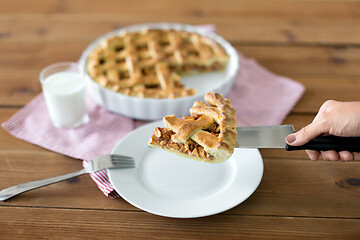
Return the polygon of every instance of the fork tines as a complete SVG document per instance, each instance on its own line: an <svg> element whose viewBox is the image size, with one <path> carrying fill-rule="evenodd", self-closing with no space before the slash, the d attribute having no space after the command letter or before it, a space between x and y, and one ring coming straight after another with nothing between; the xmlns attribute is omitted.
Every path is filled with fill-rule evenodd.
<svg viewBox="0 0 360 240"><path fill-rule="evenodd" d="M112 154L111 156L112 164L113 162L115 169L116 167L127 168L133 168L135 167L135 163L133 158L128 156Z"/></svg>

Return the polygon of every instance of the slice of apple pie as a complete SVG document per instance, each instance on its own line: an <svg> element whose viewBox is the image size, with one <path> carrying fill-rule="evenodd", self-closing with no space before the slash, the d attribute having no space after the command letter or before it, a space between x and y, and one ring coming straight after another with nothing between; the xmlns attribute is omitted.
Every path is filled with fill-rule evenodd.
<svg viewBox="0 0 360 240"><path fill-rule="evenodd" d="M163 120L165 127L156 127L152 136L149 142L150 146L164 149L182 156L200 161L212 163L217 163L225 161L232 155L237 137L236 128L236 110L232 107L231 102L220 94L212 92L206 94L204 98L207 103L199 101L194 102L193 107L189 109L191 116L185 116L180 119L173 115L164 117Z"/></svg>

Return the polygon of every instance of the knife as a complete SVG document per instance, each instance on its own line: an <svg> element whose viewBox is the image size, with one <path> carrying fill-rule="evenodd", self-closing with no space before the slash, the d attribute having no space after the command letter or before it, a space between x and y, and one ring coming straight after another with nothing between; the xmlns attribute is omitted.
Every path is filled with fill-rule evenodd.
<svg viewBox="0 0 360 240"><path fill-rule="evenodd" d="M341 151L360 152L360 137L340 137L331 135L327 136L320 136L313 139L307 143L303 145L299 146L291 146L286 143L285 138L288 135L295 132L293 125L276 125L272 126L261 126L239 127L236 128L237 132L237 148L284 148L288 151L299 150L313 150L322 151L333 150L338 152Z"/></svg>

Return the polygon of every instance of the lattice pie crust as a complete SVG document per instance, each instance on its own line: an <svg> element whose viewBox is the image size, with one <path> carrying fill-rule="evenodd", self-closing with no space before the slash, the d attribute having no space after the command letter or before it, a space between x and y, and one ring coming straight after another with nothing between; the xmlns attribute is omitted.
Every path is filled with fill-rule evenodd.
<svg viewBox="0 0 360 240"><path fill-rule="evenodd" d="M217 163L225 161L232 155L237 137L236 128L236 110L232 107L231 102L220 94L212 92L205 95L205 100L207 104L197 100L190 109L191 116L187 116L180 119L173 115L164 117L163 120L165 127L163 128L159 127L155 128L154 132L149 142L149 146L160 148L180 155L186 157L201 161L213 163Z"/></svg>
<svg viewBox="0 0 360 240"><path fill-rule="evenodd" d="M126 33L105 40L89 54L87 61L86 68L88 73L91 78L102 86L112 90L126 95L147 98L174 98L193 95L196 93L195 89L185 87L180 81L180 76L204 72L224 70L228 62L229 58L224 48L215 41L205 36L184 31L166 30L150 30L146 29L142 31Z"/></svg>

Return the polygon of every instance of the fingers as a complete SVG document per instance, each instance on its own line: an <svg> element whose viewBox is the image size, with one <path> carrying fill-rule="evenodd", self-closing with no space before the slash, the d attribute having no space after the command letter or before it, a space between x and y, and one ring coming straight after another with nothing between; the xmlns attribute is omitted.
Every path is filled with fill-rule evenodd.
<svg viewBox="0 0 360 240"><path fill-rule="evenodd" d="M302 145L308 142L312 139L326 132L321 125L318 124L318 122L313 122L308 125L304 127L300 130L299 131L289 135L286 138L286 142L290 145L297 146Z"/></svg>
<svg viewBox="0 0 360 240"><path fill-rule="evenodd" d="M298 132L288 135L285 139L288 144L294 146L300 146L305 144L316 137L322 135L331 135L348 137L355 136L360 136L360 123L359 119L360 113L360 102L356 102L344 103L331 100L327 100L320 108L312 123L304 127ZM322 159L330 161L336 161L340 160L345 161L360 160L360 153L356 152L340 151L342 152L328 151L322 151L322 152L307 150L307 154L312 161L317 161L321 155Z"/></svg>
<svg viewBox="0 0 360 240"><path fill-rule="evenodd" d="M321 156L323 160L332 161L336 161L340 160L340 154L335 151L332 150L328 151L323 151L321 152Z"/></svg>
<svg viewBox="0 0 360 240"><path fill-rule="evenodd" d="M360 153L358 152L354 152L342 151L338 153L334 151L322 151L322 152L311 150L306 150L307 155L309 156L310 160L315 161L317 161L320 157L320 155L323 160L332 161L340 161L338 160L345 161L351 161L355 160L356 161L360 160Z"/></svg>
<svg viewBox="0 0 360 240"><path fill-rule="evenodd" d="M317 161L318 160L320 156L320 152L312 150L306 150L307 155L309 156L310 160L315 161Z"/></svg>
<svg viewBox="0 0 360 240"><path fill-rule="evenodd" d="M343 161L347 161L360 160L360 153L356 152L352 152L344 151L338 152L338 153L334 151L322 151L320 154L322 159L324 160L333 161L339 161L339 160ZM311 160L312 159L309 154L308 152L308 154Z"/></svg>
<svg viewBox="0 0 360 240"><path fill-rule="evenodd" d="M346 161L350 161L354 160L354 157L352 153L347 151L343 151L339 152L340 161L341 160Z"/></svg>
<svg viewBox="0 0 360 240"><path fill-rule="evenodd" d="M302 145L308 142L312 139L320 135L324 134L329 133L330 128L334 113L333 114L333 109L337 102L332 100L328 100L321 106L317 114L313 120L310 124L302 128L301 130L286 137L286 142L290 145L297 146ZM330 117L328 115L330 111Z"/></svg>

